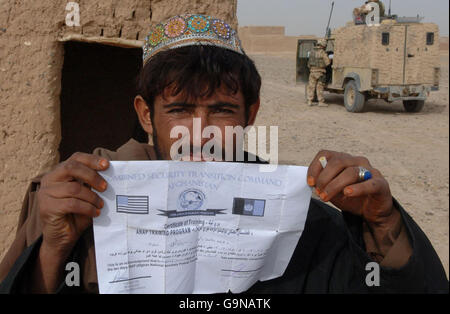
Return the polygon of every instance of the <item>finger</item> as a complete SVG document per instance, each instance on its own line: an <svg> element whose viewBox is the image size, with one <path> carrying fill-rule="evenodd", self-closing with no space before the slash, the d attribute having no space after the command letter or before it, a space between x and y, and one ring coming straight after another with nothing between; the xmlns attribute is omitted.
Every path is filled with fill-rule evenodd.
<svg viewBox="0 0 450 314"><path fill-rule="evenodd" d="M97 217L101 214L101 210L95 207L95 206L88 202L80 200L76 198L67 198L60 201L60 209L63 213L68 214L73 214L82 215L88 217Z"/></svg>
<svg viewBox="0 0 450 314"><path fill-rule="evenodd" d="M70 181L74 180L80 180L84 183L86 183L98 191L102 191L106 190L107 184L105 180L94 170L90 168L84 164L74 160L69 159L58 166L54 171L50 173L46 179L44 186L52 185L52 182Z"/></svg>
<svg viewBox="0 0 450 314"><path fill-rule="evenodd" d="M317 179L320 173L323 169L322 165L319 160L321 157L325 157L327 160L331 159L331 158L336 152L321 150L314 158L309 167L308 166L307 177L307 182L309 186L315 186L317 181Z"/></svg>
<svg viewBox="0 0 450 314"><path fill-rule="evenodd" d="M316 187L321 191L336 177L347 168L352 167L362 166L370 169L370 165L367 159L363 157L356 157L346 154L338 154L340 155L335 155L329 160L327 165L320 173L316 181Z"/></svg>
<svg viewBox="0 0 450 314"><path fill-rule="evenodd" d="M387 182L384 178L380 177L376 177L369 180L360 183L347 186L344 190L344 195L348 197L356 197L368 195L383 194L389 191L389 186Z"/></svg>
<svg viewBox="0 0 450 314"><path fill-rule="evenodd" d="M96 155L79 152L75 152L68 160L73 160L79 162L92 169L100 171L105 170L109 167L109 161L106 159Z"/></svg>
<svg viewBox="0 0 450 314"><path fill-rule="evenodd" d="M103 200L94 192L80 183L75 181L70 182L58 183L48 186L42 188L42 192L47 194L54 198L60 199L65 198L76 198L90 203L100 209L104 206Z"/></svg>
<svg viewBox="0 0 450 314"><path fill-rule="evenodd" d="M333 179L325 186L321 189L319 195L323 202L328 202L336 196L343 191L346 186L352 185L358 182L359 176L359 167L348 167L343 170L340 174Z"/></svg>
<svg viewBox="0 0 450 314"><path fill-rule="evenodd" d="M82 164L94 170L101 171L106 170L109 166L109 161L106 159L92 154L88 154L79 152L76 152L68 159L62 163L61 163L57 169L66 164L70 164L73 162L77 162ZM57 179L58 178L57 174L61 174L59 173L55 174L55 175ZM49 174L50 175L54 174L53 173L53 172Z"/></svg>

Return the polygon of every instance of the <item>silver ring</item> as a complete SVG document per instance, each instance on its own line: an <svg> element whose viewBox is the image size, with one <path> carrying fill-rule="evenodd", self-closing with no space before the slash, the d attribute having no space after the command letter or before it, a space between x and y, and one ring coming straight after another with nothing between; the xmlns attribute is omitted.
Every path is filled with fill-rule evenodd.
<svg viewBox="0 0 450 314"><path fill-rule="evenodd" d="M366 181L372 178L372 176L371 172L367 169L363 167L360 166L359 169L359 173L358 177L360 182Z"/></svg>

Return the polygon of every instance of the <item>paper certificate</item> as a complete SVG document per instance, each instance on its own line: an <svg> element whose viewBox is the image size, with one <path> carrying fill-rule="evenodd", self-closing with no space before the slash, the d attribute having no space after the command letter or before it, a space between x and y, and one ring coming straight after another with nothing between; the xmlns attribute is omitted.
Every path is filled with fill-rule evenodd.
<svg viewBox="0 0 450 314"><path fill-rule="evenodd" d="M108 189L99 195L106 201L100 216L94 219L95 252L100 293L221 293L230 291L236 293L245 291L259 280L263 281L279 277L284 273L304 228L311 196L311 189L306 183L307 168L295 166L278 166L274 172L259 172L259 165L239 163L215 162L134 161L126 162L111 162L109 170L100 173L108 183Z"/></svg>

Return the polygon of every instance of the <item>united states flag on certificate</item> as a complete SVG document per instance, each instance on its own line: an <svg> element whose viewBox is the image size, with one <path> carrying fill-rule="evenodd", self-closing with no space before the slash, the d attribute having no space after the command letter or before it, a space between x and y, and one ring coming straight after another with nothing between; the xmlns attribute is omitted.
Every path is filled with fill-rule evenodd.
<svg viewBox="0 0 450 314"><path fill-rule="evenodd" d="M117 212L121 213L138 214L149 214L149 200L148 196L136 196L116 195L116 208Z"/></svg>

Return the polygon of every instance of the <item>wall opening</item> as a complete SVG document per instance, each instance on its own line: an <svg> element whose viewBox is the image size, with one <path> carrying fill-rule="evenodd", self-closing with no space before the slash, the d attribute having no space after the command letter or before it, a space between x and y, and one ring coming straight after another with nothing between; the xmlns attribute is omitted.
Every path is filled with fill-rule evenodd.
<svg viewBox="0 0 450 314"><path fill-rule="evenodd" d="M136 94L135 90L136 78L142 66L142 50L138 48L125 48L96 44L69 41L64 44L65 55L62 73L61 100L61 140L59 149L61 162L77 151L91 153L95 147L100 147L115 150L132 138L142 142L147 140L146 135L139 124L133 106L133 100Z"/></svg>

